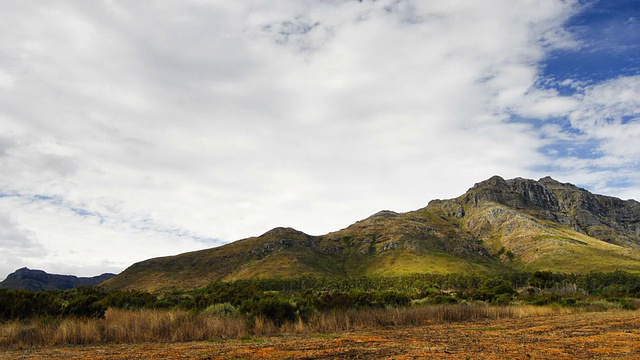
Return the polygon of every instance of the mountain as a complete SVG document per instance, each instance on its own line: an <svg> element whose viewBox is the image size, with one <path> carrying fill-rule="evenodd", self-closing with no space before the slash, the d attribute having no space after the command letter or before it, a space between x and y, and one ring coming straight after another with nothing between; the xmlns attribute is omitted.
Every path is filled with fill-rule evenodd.
<svg viewBox="0 0 640 360"><path fill-rule="evenodd" d="M143 289L152 291L165 289L203 286L214 280L234 280L258 277L335 276L347 277L400 275L416 273L493 272L519 270L546 270L566 272L612 271L618 269L640 273L640 203L591 193L572 184L561 183L547 176L537 181L519 178L508 180L495 176L475 185L457 199L433 200L424 208L405 213L381 211L344 229L319 236L312 236L290 228L275 228L262 235L241 240L215 248L173 256L151 259L135 264L102 285L107 289Z"/></svg>
<svg viewBox="0 0 640 360"><path fill-rule="evenodd" d="M33 291L56 290L65 290L80 286L92 286L97 285L117 275L108 273L93 277L78 277L71 275L65 275L49 274L41 270L32 270L25 267L17 270L8 276L4 281L0 282L0 288L29 290Z"/></svg>

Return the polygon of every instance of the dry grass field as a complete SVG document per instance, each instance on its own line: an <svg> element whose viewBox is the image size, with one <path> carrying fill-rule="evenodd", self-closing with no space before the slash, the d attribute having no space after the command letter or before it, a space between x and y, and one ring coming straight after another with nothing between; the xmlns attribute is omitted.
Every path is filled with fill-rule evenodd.
<svg viewBox="0 0 640 360"><path fill-rule="evenodd" d="M263 329L264 335L246 335L236 339L181 342L112 343L89 345L67 345L8 348L0 352L0 359L225 359L480 359L607 359L612 358L629 359L640 358L640 311L611 310L602 312L584 312L568 313L562 312L531 314L522 317L514 316L458 321L426 320L421 324L397 325L392 324L364 327L354 325L342 331L322 332L309 328L286 327L278 329Z"/></svg>

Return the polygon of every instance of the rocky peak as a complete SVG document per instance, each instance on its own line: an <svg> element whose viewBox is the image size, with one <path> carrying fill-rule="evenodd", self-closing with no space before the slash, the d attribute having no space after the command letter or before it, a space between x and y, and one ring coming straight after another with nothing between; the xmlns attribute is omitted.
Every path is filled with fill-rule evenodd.
<svg viewBox="0 0 640 360"><path fill-rule="evenodd" d="M538 183L542 185L547 186L552 185L550 186L557 185L572 185L570 184L564 184L556 180L549 176L545 176L547 177L540 178L538 181Z"/></svg>
<svg viewBox="0 0 640 360"><path fill-rule="evenodd" d="M595 194L571 184L560 182L550 177L544 177L537 181L528 179L518 178L505 180L498 176L494 176L487 180L476 184L456 201L462 204L477 206L486 202L495 202L518 210L538 210L538 216L567 225L579 231L608 242L619 243L623 242L640 244L640 203L633 200L625 201L617 198Z"/></svg>
<svg viewBox="0 0 640 360"><path fill-rule="evenodd" d="M33 278L42 277L46 276L46 272L42 270L32 270L26 267L24 267L17 270L13 273L9 274L7 278L25 278L29 277Z"/></svg>
<svg viewBox="0 0 640 360"><path fill-rule="evenodd" d="M495 202L518 209L524 209L531 208L547 210L558 210L558 202L553 193L542 184L534 180L519 178L505 180L498 176L494 176L487 180L476 184L470 189L459 199L464 203L476 206L484 202ZM546 181L556 181L550 178Z"/></svg>

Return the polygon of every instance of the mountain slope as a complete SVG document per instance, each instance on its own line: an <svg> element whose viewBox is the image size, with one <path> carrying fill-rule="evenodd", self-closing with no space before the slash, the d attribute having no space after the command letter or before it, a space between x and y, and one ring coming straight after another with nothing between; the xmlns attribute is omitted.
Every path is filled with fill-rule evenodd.
<svg viewBox="0 0 640 360"><path fill-rule="evenodd" d="M151 290L204 286L212 280L232 280L257 277L334 276L381 276L420 273L484 272L540 269L570 272L625 270L640 272L640 202L592 194L571 184L564 184L547 177L537 181L519 178L508 180L495 176L474 186L456 199L431 201L425 208L405 213L381 211L344 229L320 236L311 236L290 228L276 228L260 236L237 241L220 247L168 257L152 259L135 264L103 285L107 289L133 288Z"/></svg>
<svg viewBox="0 0 640 360"><path fill-rule="evenodd" d="M65 290L80 286L92 286L97 285L117 275L107 273L94 277L78 277L71 275L65 275L49 274L41 270L32 270L25 267L17 270L13 273L8 275L6 279L0 283L0 288L28 290L33 291L58 290Z"/></svg>

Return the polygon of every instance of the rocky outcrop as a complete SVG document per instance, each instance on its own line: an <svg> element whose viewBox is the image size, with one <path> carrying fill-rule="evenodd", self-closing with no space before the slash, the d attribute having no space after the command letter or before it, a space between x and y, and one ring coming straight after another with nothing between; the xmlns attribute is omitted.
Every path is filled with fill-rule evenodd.
<svg viewBox="0 0 640 360"><path fill-rule="evenodd" d="M533 180L518 178L506 180L498 176L495 176L483 182L475 184L460 200L464 203L476 206L484 202L496 202L517 209L536 209L554 211L559 211L559 205L558 200L554 194L542 184Z"/></svg>
<svg viewBox="0 0 640 360"><path fill-rule="evenodd" d="M598 226L602 225L612 227L618 230L628 231L640 236L640 203L634 200L622 200L617 198L606 196L593 194L572 184L564 184L547 177L540 180L541 183L555 194L558 199L560 211L566 214L572 214L572 224L586 231L593 226Z"/></svg>
<svg viewBox="0 0 640 360"><path fill-rule="evenodd" d="M527 211L534 216L546 220L551 220L570 227L585 234L607 242L628 246L640 249L640 203L634 200L624 200L607 196L593 194L586 190L571 184L561 183L548 176L537 181L528 179L517 178L505 180L497 175L487 180L476 184L454 203L477 207L486 202L494 202L514 209ZM448 205L449 209L454 206Z"/></svg>

